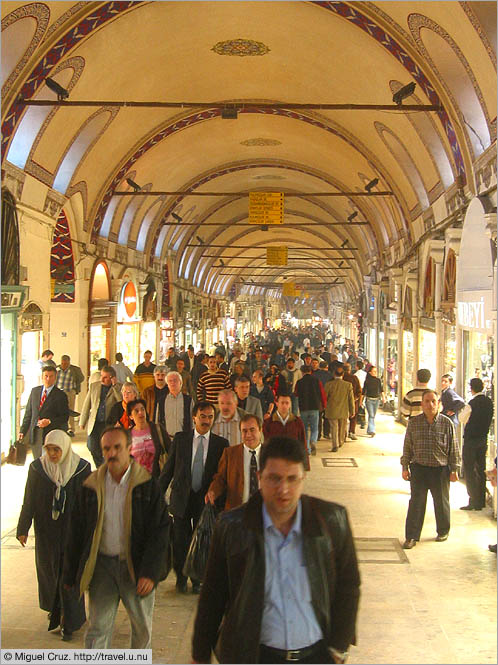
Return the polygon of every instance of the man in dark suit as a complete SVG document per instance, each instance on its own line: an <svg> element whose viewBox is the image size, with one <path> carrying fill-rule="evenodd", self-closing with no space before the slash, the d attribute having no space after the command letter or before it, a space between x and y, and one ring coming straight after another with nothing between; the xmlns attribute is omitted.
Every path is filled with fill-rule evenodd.
<svg viewBox="0 0 498 665"><path fill-rule="evenodd" d="M19 439L22 439L29 431L29 439L34 459L41 457L43 444L46 434L50 431L56 429L67 431L68 427L69 408L67 394L55 386L57 375L57 370L55 366L45 366L42 371L42 379L43 385L33 388L30 395L20 430Z"/></svg>
<svg viewBox="0 0 498 665"><path fill-rule="evenodd" d="M183 574L183 568L192 536L204 506L204 498L217 468L224 449L229 446L229 441L210 432L214 421L215 409L211 403L201 401L196 404L193 411L194 430L188 433L179 432L174 436L168 459L159 478L160 488L164 493L172 481L172 486L169 509L174 518L173 527L173 563L177 579L176 588L179 593L187 593L187 579ZM192 593L200 593L200 581L192 579Z"/></svg>
<svg viewBox="0 0 498 665"><path fill-rule="evenodd" d="M257 416L251 413L246 413L240 419L241 444L229 447L224 450L216 473L205 497L206 504L209 500L213 505L220 496L226 496L224 507L225 511L235 508L246 502L258 489L257 473L259 469L259 458L262 440L262 420Z"/></svg>
<svg viewBox="0 0 498 665"><path fill-rule="evenodd" d="M450 374L444 374L441 379L441 399L442 413L451 419L456 428L459 424L458 415L459 411L464 408L465 402L461 396L452 388L453 378Z"/></svg>

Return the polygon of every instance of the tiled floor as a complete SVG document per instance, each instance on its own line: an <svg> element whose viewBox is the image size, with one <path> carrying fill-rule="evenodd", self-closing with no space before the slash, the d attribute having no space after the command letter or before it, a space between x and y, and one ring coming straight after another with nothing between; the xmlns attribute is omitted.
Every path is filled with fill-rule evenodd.
<svg viewBox="0 0 498 665"><path fill-rule="evenodd" d="M305 491L347 505L356 541L362 577L362 591L358 624L358 645L351 649L350 663L497 663L497 619L496 556L488 551L487 544L496 542L496 524L489 507L481 512L462 512L457 509L468 501L463 483L451 484L452 528L448 542L437 543L432 503L430 497L421 542L411 551L402 550L404 523L409 496L409 485L401 479L399 460L404 429L389 416L378 414L377 436L372 439L361 435L356 442L348 442L337 454L328 452L328 441L318 441L318 455L312 458ZM63 648L59 633L47 633L46 614L38 609L33 547L20 548L13 537L21 503L27 468L2 467L2 618L2 648ZM157 589L153 635L153 658L156 663L190 663L190 638L197 596L177 596L172 575ZM116 623L113 647L127 647L129 631L126 613L120 609ZM83 629L69 646L83 647ZM87 457L85 445L75 444L77 452ZM322 458L335 460L323 464Z"/></svg>

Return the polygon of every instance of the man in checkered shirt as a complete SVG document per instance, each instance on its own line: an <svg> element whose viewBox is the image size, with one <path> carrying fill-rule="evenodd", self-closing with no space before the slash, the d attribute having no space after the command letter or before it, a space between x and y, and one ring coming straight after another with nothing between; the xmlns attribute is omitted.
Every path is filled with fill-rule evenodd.
<svg viewBox="0 0 498 665"><path fill-rule="evenodd" d="M439 412L439 397L436 391L429 389L423 390L421 403L422 413L409 419L407 426L401 463L403 479L411 482L411 494L406 521L404 549L411 549L419 541L425 514L427 493L430 489L434 504L437 532L436 541L441 542L447 540L450 528L449 483L457 481L460 464L460 456L453 423L450 419Z"/></svg>

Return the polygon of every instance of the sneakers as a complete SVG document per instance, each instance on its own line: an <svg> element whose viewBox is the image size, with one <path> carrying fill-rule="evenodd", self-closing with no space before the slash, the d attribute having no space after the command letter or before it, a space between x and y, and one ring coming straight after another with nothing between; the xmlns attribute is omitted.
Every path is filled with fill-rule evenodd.
<svg viewBox="0 0 498 665"><path fill-rule="evenodd" d="M317 452L316 446L313 442L311 445L311 455L315 456Z"/></svg>
<svg viewBox="0 0 498 665"><path fill-rule="evenodd" d="M349 435L350 440L357 440L357 436L355 434L351 433Z"/></svg>

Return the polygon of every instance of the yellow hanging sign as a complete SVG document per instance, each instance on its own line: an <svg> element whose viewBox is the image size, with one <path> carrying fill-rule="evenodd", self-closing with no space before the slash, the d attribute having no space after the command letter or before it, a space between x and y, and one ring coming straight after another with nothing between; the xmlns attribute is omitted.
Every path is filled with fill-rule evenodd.
<svg viewBox="0 0 498 665"><path fill-rule="evenodd" d="M288 248L285 246L276 246L272 247L266 247L266 261L267 265L282 266L286 266L288 262Z"/></svg>
<svg viewBox="0 0 498 665"><path fill-rule="evenodd" d="M280 192L249 192L249 223L257 225L268 225L283 224L284 208L284 194Z"/></svg>
<svg viewBox="0 0 498 665"><path fill-rule="evenodd" d="M287 282L283 284L283 288L282 295L285 296L294 296L295 294L295 283L293 282Z"/></svg>

